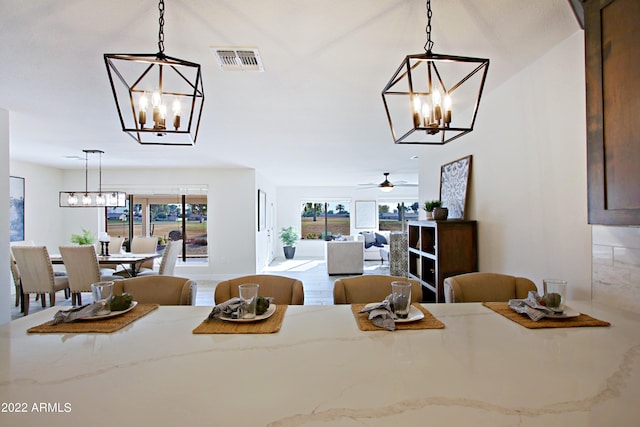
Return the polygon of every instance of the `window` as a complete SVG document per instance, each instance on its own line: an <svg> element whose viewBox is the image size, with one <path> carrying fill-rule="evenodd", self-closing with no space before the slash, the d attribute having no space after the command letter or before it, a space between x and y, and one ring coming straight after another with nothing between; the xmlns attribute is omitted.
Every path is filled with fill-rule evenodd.
<svg viewBox="0 0 640 427"><path fill-rule="evenodd" d="M208 254L207 225L207 197L200 195L190 195L186 196L178 195L133 195L133 210L130 215L129 198L124 208L106 208L107 221L107 232L114 237L120 236L129 241L129 234L131 217L133 217L133 236L147 235L158 237L158 250L162 250L168 240L183 240L187 251L182 258L207 258Z"/></svg>
<svg viewBox="0 0 640 427"><path fill-rule="evenodd" d="M402 220L417 220L419 213L419 204L417 201L406 200L402 201L378 201L379 226L379 230L396 231L403 231Z"/></svg>
<svg viewBox="0 0 640 427"><path fill-rule="evenodd" d="M347 201L335 201L331 202L319 201L313 202L303 202L301 206L301 235L302 239L313 240L324 240L325 236L346 235L350 235L350 203Z"/></svg>

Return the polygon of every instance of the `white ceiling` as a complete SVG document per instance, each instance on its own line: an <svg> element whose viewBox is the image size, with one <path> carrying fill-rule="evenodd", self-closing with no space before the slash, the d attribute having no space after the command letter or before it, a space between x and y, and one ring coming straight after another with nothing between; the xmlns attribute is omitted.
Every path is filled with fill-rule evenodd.
<svg viewBox="0 0 640 427"><path fill-rule="evenodd" d="M11 158L62 168L84 168L84 163L64 156L83 156L82 149L104 149L103 167L253 167L279 185L351 185L383 181L382 172L391 172L390 179L417 182L418 162L409 158L441 147L393 145L380 92L405 55L425 52L426 1L420 0L165 0L165 54L202 64L205 100L199 139L195 147L141 146L120 129L103 59L103 53L154 53L158 51L158 9L156 0L1 0L0 9L0 107L11 111ZM496 86L579 28L567 0L432 0L434 52L491 58L486 91ZM210 46L254 46L260 50L265 69L263 73L223 72L210 51ZM478 122L486 113L480 105ZM464 143L464 137L452 143Z"/></svg>

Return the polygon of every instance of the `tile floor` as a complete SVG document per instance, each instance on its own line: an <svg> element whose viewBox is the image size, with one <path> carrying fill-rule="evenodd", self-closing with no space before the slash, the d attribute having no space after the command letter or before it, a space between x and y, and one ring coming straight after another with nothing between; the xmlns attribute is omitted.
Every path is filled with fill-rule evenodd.
<svg viewBox="0 0 640 427"><path fill-rule="evenodd" d="M298 278L303 282L305 298L305 305L328 305L333 304L333 283L336 279L347 276L333 275L329 277L324 259L297 259L287 260L283 258L277 258L261 272L265 274L272 274ZM214 298L213 298L215 287L218 281L214 280L206 280L198 279L197 284L196 306L214 306ZM389 274L389 268L387 263L381 265L380 261L365 261L364 274ZM32 296L30 303L30 314L43 310L41 303ZM65 300L61 290L56 296L56 306L71 306L71 299ZM12 306L12 320L22 316L19 307ZM12 295L12 305L14 300Z"/></svg>

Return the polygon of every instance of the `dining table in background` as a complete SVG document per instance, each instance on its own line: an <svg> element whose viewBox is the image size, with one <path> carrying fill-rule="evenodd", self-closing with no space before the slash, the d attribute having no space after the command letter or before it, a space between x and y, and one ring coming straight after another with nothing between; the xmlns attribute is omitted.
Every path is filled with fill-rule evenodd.
<svg viewBox="0 0 640 427"><path fill-rule="evenodd" d="M361 331L349 305L287 307L279 332L270 334L193 334L193 330L210 314L212 306L161 306L114 333L27 333L28 329L51 319L58 308L48 309L0 326L0 368L1 424L27 426L117 425L121 426L164 425L312 426L491 426L549 427L586 426L639 426L640 404L640 315L589 302L570 301L570 307L610 323L607 327L529 329L478 303L426 304L422 306L446 326L440 329Z"/></svg>
<svg viewBox="0 0 640 427"><path fill-rule="evenodd" d="M130 272L131 276L136 276L139 271L139 267L147 260L154 259L162 256L162 254L156 253L121 253L119 254L113 254L105 256L101 255L97 255L97 260L100 265L111 265L116 264L123 265L129 265L130 268L125 271ZM58 265L64 264L61 254L50 254L51 264Z"/></svg>

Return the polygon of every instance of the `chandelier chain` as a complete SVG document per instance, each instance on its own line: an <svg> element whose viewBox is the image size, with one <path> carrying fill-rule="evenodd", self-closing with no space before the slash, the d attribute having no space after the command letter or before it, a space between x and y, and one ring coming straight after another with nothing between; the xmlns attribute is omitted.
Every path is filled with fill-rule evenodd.
<svg viewBox="0 0 640 427"><path fill-rule="evenodd" d="M163 29L164 25L164 8L165 10L164 0L160 0L159 3L158 7L159 11L159 28L158 43L159 51L162 55L164 52L164 33Z"/></svg>
<svg viewBox="0 0 640 427"><path fill-rule="evenodd" d="M431 24L432 13L431 6L431 0L427 0L426 4L427 8L427 18L428 18L426 27L427 41L425 45L424 46L425 52L430 53L431 52L434 44L432 40L431 39L431 29L432 31Z"/></svg>

